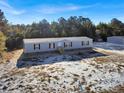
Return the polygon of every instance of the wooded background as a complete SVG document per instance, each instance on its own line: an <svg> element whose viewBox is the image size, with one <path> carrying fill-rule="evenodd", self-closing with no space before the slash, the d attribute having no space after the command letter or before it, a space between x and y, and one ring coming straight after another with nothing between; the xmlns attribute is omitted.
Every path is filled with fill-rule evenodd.
<svg viewBox="0 0 124 93"><path fill-rule="evenodd" d="M1 53L6 50L12 50L22 48L23 44L23 38L42 38L59 37L65 37L82 36L86 36L92 38L93 38L94 41L100 41L98 40L106 41L107 37L110 36L116 36L114 35L120 36L124 36L124 23L119 20L115 18L112 19L109 23L105 23L101 22L97 25L93 25L95 24L88 18L86 18L82 16L71 16L67 19L66 19L62 17L59 18L58 21L54 21L50 23L45 19L42 20L38 22L39 23L34 22L31 24L26 25L24 24L18 24L14 25L8 22L8 21L5 17L3 12L0 9L0 53Z"/></svg>

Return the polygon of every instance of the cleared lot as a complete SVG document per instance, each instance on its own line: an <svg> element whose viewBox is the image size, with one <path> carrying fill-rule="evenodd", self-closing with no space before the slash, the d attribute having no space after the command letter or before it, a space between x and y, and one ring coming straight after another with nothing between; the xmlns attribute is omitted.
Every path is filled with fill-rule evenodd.
<svg viewBox="0 0 124 93"><path fill-rule="evenodd" d="M104 51L109 52L119 54L124 54L124 45L119 44L121 45L117 44L116 44L104 42L98 43L100 42L95 42L94 44L94 48L99 49L102 51L103 49L103 51L106 50Z"/></svg>
<svg viewBox="0 0 124 93"><path fill-rule="evenodd" d="M113 45L106 43L95 43L94 45L94 49L91 51L87 51L81 50L65 53L64 55L52 54L44 54L44 56L40 54L38 55L31 55L27 57L27 59L23 57L22 60L18 60L21 62L17 62L17 61L22 53L20 50L15 53L13 59L12 58L10 62L0 64L0 93L52 93L81 93L92 93L96 92L100 93L102 91L111 90L111 93L113 93L112 90L116 93L120 93L124 91L123 87L124 83L124 57L123 52L124 47L119 45L117 46L122 48L116 49L112 46L116 46L118 45Z"/></svg>

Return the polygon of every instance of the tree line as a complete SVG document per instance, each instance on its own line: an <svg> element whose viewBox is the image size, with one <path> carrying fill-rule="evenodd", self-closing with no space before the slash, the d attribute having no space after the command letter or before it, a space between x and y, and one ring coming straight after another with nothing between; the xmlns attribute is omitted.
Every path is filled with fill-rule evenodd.
<svg viewBox="0 0 124 93"><path fill-rule="evenodd" d="M109 23L105 23L101 22L97 25L94 25L92 21L88 18L86 18L82 16L71 16L67 19L66 19L62 17L59 18L58 21L54 21L50 23L45 19L42 20L36 23L37 22L32 22L34 23L26 25L24 24L18 24L14 25L9 23L6 19L3 12L0 9L0 49L2 49L1 52L6 47L8 51L9 50L18 49L23 47L23 39L26 38L43 38L60 37L69 37L82 36L86 36L92 38L93 38L94 41L100 41L98 40L106 41L107 37L110 36L118 35L119 36L124 36L124 23L119 20L115 18L112 19ZM4 46L5 44L5 47Z"/></svg>

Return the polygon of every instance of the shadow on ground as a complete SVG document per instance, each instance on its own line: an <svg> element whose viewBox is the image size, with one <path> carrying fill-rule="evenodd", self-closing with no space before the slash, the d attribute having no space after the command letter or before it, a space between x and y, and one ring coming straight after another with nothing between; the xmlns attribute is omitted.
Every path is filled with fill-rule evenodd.
<svg viewBox="0 0 124 93"><path fill-rule="evenodd" d="M64 52L64 54L60 54L56 52L43 53L39 53L25 54L23 53L19 59L18 58L17 65L16 63L17 68L21 68L34 66L48 64L59 63L65 61L70 62L74 62L79 61L86 58L98 57L103 56L108 56L106 55L101 53L93 50L94 49L87 49L89 50L85 49L86 50L82 49L78 49L80 50L73 50Z"/></svg>

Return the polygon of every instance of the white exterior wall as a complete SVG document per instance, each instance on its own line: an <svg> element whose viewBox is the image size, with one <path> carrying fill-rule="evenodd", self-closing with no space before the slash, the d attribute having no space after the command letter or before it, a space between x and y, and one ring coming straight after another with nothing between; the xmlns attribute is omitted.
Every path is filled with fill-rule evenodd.
<svg viewBox="0 0 124 93"><path fill-rule="evenodd" d="M65 50L74 49L86 48L94 46L93 45L93 40L88 38L86 39L79 40L77 41L78 40L72 41L68 41L71 42L72 42L72 47L64 47L64 41L52 42L48 41L50 42L33 43L24 43L24 53L29 53L36 52L40 52L53 51L57 50L57 46L58 42L63 42L63 46ZM40 44L40 49L35 49L34 51L34 44ZM49 43L52 43L50 44L55 43L55 48L49 48ZM86 42L89 41L89 45L86 45ZM83 47L82 45L82 40L84 43Z"/></svg>

